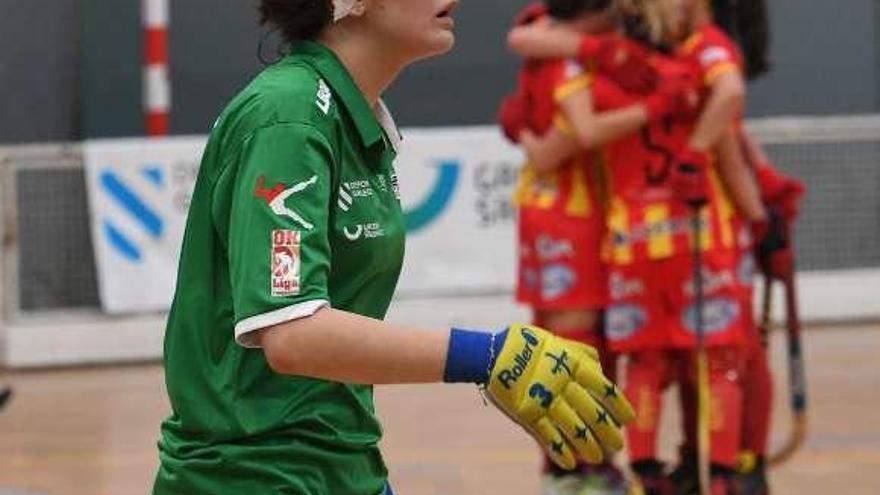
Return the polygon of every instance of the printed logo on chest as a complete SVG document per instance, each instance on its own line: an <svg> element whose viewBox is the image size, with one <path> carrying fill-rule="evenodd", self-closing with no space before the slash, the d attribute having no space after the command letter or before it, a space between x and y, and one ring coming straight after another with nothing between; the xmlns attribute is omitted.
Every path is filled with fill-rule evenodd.
<svg viewBox="0 0 880 495"><path fill-rule="evenodd" d="M378 222L367 222L343 227L343 234L349 241L354 242L363 239L371 239L380 238L385 236L385 230Z"/></svg>
<svg viewBox="0 0 880 495"><path fill-rule="evenodd" d="M363 179L358 180L344 181L339 188L337 205L342 211L347 212L360 200L373 196L375 193L370 181Z"/></svg>
<svg viewBox="0 0 880 495"><path fill-rule="evenodd" d="M332 100L332 92L323 79L319 79L315 103L324 115L328 116Z"/></svg>

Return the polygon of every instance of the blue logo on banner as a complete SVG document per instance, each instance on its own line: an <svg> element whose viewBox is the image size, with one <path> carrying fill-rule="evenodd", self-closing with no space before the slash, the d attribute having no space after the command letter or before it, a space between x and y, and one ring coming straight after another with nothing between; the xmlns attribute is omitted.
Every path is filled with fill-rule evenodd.
<svg viewBox="0 0 880 495"><path fill-rule="evenodd" d="M135 189L121 179L117 173L105 169L100 175L99 179L102 190L148 235L153 239L160 239L165 229L165 224L159 214L138 195ZM105 217L102 221L103 231L111 247L129 261L136 263L141 261L143 257L142 251L135 241L116 224ZM155 165L147 165L140 170L141 176L158 189L164 189L164 175L161 168Z"/></svg>
<svg viewBox="0 0 880 495"><path fill-rule="evenodd" d="M438 163L438 177L426 199L420 204L405 212L407 231L414 232L423 229L438 218L451 200L457 185L461 167L460 161L446 160Z"/></svg>

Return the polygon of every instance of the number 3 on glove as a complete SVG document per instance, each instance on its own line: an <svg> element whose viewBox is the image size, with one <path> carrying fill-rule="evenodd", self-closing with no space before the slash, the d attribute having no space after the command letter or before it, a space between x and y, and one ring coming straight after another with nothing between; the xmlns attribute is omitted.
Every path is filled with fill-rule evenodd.
<svg viewBox="0 0 880 495"><path fill-rule="evenodd" d="M603 375L596 350L586 345L564 339L533 326L515 325L507 329L504 344L496 359L487 387L489 397L504 412L536 438L552 459L563 468L574 469L578 458L590 463L601 463L606 453L618 450L624 445L620 427L634 418L633 408L616 386Z"/></svg>

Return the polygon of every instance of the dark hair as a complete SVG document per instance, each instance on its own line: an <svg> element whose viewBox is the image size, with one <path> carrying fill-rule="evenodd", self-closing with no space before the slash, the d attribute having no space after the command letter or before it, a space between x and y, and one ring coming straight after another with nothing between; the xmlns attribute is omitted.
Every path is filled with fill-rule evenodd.
<svg viewBox="0 0 880 495"><path fill-rule="evenodd" d="M750 79L758 78L768 72L771 65L768 58L770 39L770 29L766 6L764 0L739 0L732 4L730 0L713 0L713 9L716 23L726 30L739 44L744 55L746 66L746 76Z"/></svg>
<svg viewBox="0 0 880 495"><path fill-rule="evenodd" d="M549 15L554 18L562 20L571 20L585 14L601 11L607 9L611 4L613 0L544 0Z"/></svg>
<svg viewBox="0 0 880 495"><path fill-rule="evenodd" d="M310 40L316 38L332 22L332 0L259 0L260 25L267 25L279 31L286 42L291 44L304 40Z"/></svg>

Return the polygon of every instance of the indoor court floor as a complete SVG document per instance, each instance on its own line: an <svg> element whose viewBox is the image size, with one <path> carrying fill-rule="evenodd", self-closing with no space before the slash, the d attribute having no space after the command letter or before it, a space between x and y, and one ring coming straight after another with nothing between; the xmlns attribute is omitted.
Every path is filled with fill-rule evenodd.
<svg viewBox="0 0 880 495"><path fill-rule="evenodd" d="M160 364L148 364L18 372L7 375L17 390L12 404L0 414L0 495L142 495L148 493L157 463L156 445L159 422L168 413ZM383 448L398 495L538 495L538 453L531 440L490 406L485 407L474 386L378 386L376 403L386 431ZM773 495L875 495L880 487L880 324L810 328L804 335L810 398L810 428L807 443L791 462L772 471ZM429 326L460 324L481 327L503 315L514 319L526 317L522 309L513 308L504 297L399 302L388 318L411 323L417 321ZM789 429L783 333L775 332L772 342L777 398L774 419L774 443L778 444ZM661 444L668 459L676 452L678 414L672 396L668 397Z"/></svg>

